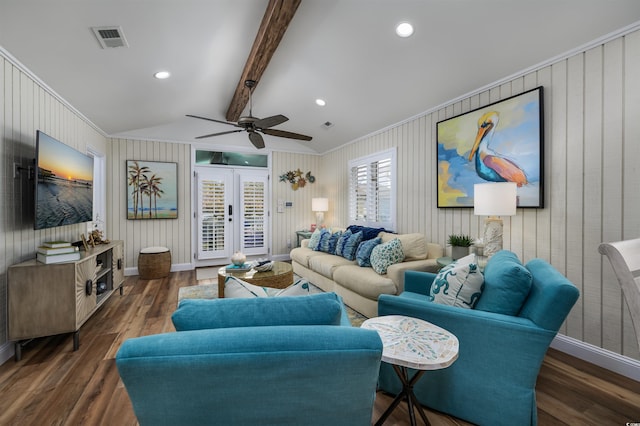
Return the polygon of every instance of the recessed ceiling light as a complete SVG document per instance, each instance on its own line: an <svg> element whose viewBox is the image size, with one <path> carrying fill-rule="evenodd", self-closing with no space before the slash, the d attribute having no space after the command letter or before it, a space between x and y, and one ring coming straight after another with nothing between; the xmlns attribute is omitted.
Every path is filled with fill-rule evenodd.
<svg viewBox="0 0 640 426"><path fill-rule="evenodd" d="M315 100L315 103L319 106L324 106L326 105L326 101L322 99L319 98Z"/></svg>
<svg viewBox="0 0 640 426"><path fill-rule="evenodd" d="M406 22L402 22L396 27L396 31L397 35L404 38L408 37L412 35L414 31L413 27L410 23Z"/></svg>
<svg viewBox="0 0 640 426"><path fill-rule="evenodd" d="M159 71L154 74L154 77L158 79L165 79L169 77L170 77L170 73L167 71Z"/></svg>

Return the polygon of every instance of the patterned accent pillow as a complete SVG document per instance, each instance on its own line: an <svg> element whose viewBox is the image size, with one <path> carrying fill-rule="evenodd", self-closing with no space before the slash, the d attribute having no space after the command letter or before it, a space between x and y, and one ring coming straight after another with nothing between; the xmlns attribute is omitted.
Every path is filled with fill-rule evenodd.
<svg viewBox="0 0 640 426"><path fill-rule="evenodd" d="M256 286L233 276L227 276L225 280L225 290L224 292L225 298L247 298L270 297L295 296L310 295L310 287L308 281L303 279L299 279L285 289L281 289Z"/></svg>
<svg viewBox="0 0 640 426"><path fill-rule="evenodd" d="M361 242L358 247L356 254L356 259L359 266L364 267L370 267L371 265L370 258L372 250L378 245L381 244L382 240L380 237L376 237L376 238Z"/></svg>
<svg viewBox="0 0 640 426"><path fill-rule="evenodd" d="M320 237L317 248L313 249L316 251L325 251L325 253L328 249L328 241L331 235L330 231L326 229L322 229L320 232Z"/></svg>
<svg viewBox="0 0 640 426"><path fill-rule="evenodd" d="M343 232L339 239L338 239L336 247L335 254L339 256L343 256L343 250L345 245L349 238L352 234L350 230L345 230L347 231Z"/></svg>
<svg viewBox="0 0 640 426"><path fill-rule="evenodd" d="M318 245L320 241L321 231L321 229L317 228L312 234L309 241L308 248L313 250L317 250L318 249Z"/></svg>
<svg viewBox="0 0 640 426"><path fill-rule="evenodd" d="M338 241L342 234L342 231L339 231L332 233L328 241L328 248L327 253L334 254L335 254Z"/></svg>
<svg viewBox="0 0 640 426"><path fill-rule="evenodd" d="M371 265L377 274L386 274L388 267L393 264L400 263L404 260L404 254L400 240L396 238L385 243L375 246L371 254L370 259Z"/></svg>
<svg viewBox="0 0 640 426"><path fill-rule="evenodd" d="M350 260L355 260L356 252L359 245L362 240L363 235L361 231L356 233L351 235L348 239L344 246L342 251L342 255L345 259Z"/></svg>
<svg viewBox="0 0 640 426"><path fill-rule="evenodd" d="M329 231L322 233L318 249L320 251L332 254L335 254L335 250L337 243L339 237L341 236L342 232L338 231L333 234Z"/></svg>
<svg viewBox="0 0 640 426"><path fill-rule="evenodd" d="M446 305L455 306L463 308L472 309L480 297L484 286L484 278L478 267L476 260L475 255L471 254L456 261L440 270L433 282L430 292L434 302Z"/></svg>

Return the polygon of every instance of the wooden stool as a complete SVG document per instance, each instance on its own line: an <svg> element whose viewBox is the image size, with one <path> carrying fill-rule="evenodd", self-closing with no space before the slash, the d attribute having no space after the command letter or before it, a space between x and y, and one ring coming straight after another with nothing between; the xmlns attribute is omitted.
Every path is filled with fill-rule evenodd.
<svg viewBox="0 0 640 426"><path fill-rule="evenodd" d="M169 275L171 266L171 254L169 249L165 247L149 247L141 250L138 257L138 270L140 279L154 279L167 277Z"/></svg>

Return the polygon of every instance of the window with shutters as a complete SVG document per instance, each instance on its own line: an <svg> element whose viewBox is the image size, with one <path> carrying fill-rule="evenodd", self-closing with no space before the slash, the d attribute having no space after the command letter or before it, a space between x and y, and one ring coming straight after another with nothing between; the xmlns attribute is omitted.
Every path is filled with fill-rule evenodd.
<svg viewBox="0 0 640 426"><path fill-rule="evenodd" d="M375 227L382 227L392 230L396 229L396 149L391 149L349 161L349 220L350 224Z"/></svg>
<svg viewBox="0 0 640 426"><path fill-rule="evenodd" d="M242 246L244 250L255 248L261 248L265 246L265 225L267 217L265 206L265 182L256 180L242 180L241 184L242 198L242 218L243 222L242 231Z"/></svg>

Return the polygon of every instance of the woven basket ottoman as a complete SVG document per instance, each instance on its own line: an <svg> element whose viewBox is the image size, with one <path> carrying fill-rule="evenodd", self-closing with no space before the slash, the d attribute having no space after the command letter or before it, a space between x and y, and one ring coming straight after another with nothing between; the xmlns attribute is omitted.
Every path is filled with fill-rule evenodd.
<svg viewBox="0 0 640 426"><path fill-rule="evenodd" d="M141 249L138 258L138 270L140 279L155 279L167 277L169 275L171 266L171 253L169 249L165 247L146 247L148 248Z"/></svg>

